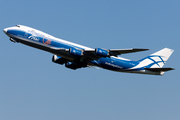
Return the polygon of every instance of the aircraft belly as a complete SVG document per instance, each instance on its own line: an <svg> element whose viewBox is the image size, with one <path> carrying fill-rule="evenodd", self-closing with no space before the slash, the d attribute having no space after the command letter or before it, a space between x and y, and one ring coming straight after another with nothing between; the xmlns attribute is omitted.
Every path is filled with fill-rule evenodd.
<svg viewBox="0 0 180 120"><path fill-rule="evenodd" d="M68 54L67 53L67 52L60 51L56 50L49 46L37 43L36 43L33 41L29 41L20 39L16 39L16 41L29 46L42 50L46 51L51 53L62 57L68 60L72 61L76 58L74 58Z"/></svg>

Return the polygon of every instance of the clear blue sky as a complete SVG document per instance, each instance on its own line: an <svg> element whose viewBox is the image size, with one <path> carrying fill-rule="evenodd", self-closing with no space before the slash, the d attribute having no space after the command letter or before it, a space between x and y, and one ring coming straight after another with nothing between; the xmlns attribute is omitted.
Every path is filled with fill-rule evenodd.
<svg viewBox="0 0 180 120"><path fill-rule="evenodd" d="M179 66L180 57L179 53L180 49L179 45L180 43L180 1L176 0L110 0L96 0L92 1L82 0L28 0L4 0L0 2L0 29L1 27L0 37L0 120L180 120L180 77ZM85 68L74 71L57 64L52 63L51 59L53 55L49 53L17 43L12 43L9 39L3 32L4 28L13 26L17 24L20 24L32 27L43 31L57 37L93 48L99 47L108 49L113 48L149 48L149 51L129 54L120 56L134 60L140 59L165 47L176 50L165 65L165 67L174 67L176 70L168 72L163 76L156 76L122 73L114 72L102 69Z"/></svg>

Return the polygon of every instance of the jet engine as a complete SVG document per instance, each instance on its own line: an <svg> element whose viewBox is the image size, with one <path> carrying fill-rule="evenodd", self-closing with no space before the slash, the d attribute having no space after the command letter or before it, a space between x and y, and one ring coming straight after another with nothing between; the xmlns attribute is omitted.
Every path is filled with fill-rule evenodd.
<svg viewBox="0 0 180 120"><path fill-rule="evenodd" d="M69 50L69 54L73 56L79 57L83 56L83 51L73 48L70 48Z"/></svg>
<svg viewBox="0 0 180 120"><path fill-rule="evenodd" d="M76 70L77 66L77 65L72 62L67 62L65 65L66 67L72 69Z"/></svg>
<svg viewBox="0 0 180 120"><path fill-rule="evenodd" d="M108 57L109 55L109 51L104 49L98 48L96 48L95 51L95 55L102 57Z"/></svg>
<svg viewBox="0 0 180 120"><path fill-rule="evenodd" d="M74 70L79 69L77 68L87 67L87 63L85 62L79 62L75 61L77 62L67 62L65 65L66 67Z"/></svg>
<svg viewBox="0 0 180 120"><path fill-rule="evenodd" d="M52 62L57 63L62 65L67 62L67 60L59 56L55 55L53 55L52 60Z"/></svg>

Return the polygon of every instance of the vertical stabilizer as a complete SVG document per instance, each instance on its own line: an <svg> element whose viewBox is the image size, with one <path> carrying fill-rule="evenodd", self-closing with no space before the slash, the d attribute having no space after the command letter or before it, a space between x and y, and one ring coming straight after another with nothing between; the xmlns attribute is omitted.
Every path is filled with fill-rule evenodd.
<svg viewBox="0 0 180 120"><path fill-rule="evenodd" d="M162 68L166 62L173 52L174 50L167 48L165 48L161 50L155 53L154 53L147 57L142 59L139 61L142 67L143 66L146 68Z"/></svg>
<svg viewBox="0 0 180 120"><path fill-rule="evenodd" d="M167 48L165 48L155 53L150 55L151 56L153 56L150 58L154 60L156 64L154 64L151 68L159 67L162 68L169 58L173 52L174 50Z"/></svg>

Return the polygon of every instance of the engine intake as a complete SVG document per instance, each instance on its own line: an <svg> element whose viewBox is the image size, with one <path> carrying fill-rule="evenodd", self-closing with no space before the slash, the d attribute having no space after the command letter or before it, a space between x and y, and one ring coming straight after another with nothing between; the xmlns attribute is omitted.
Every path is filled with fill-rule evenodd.
<svg viewBox="0 0 180 120"><path fill-rule="evenodd" d="M99 48L96 48L95 51L95 55L102 57L108 57L110 55L108 50L103 49Z"/></svg>
<svg viewBox="0 0 180 120"><path fill-rule="evenodd" d="M53 55L52 60L52 62L57 63L62 65L67 62L67 60L59 56L55 55Z"/></svg>

